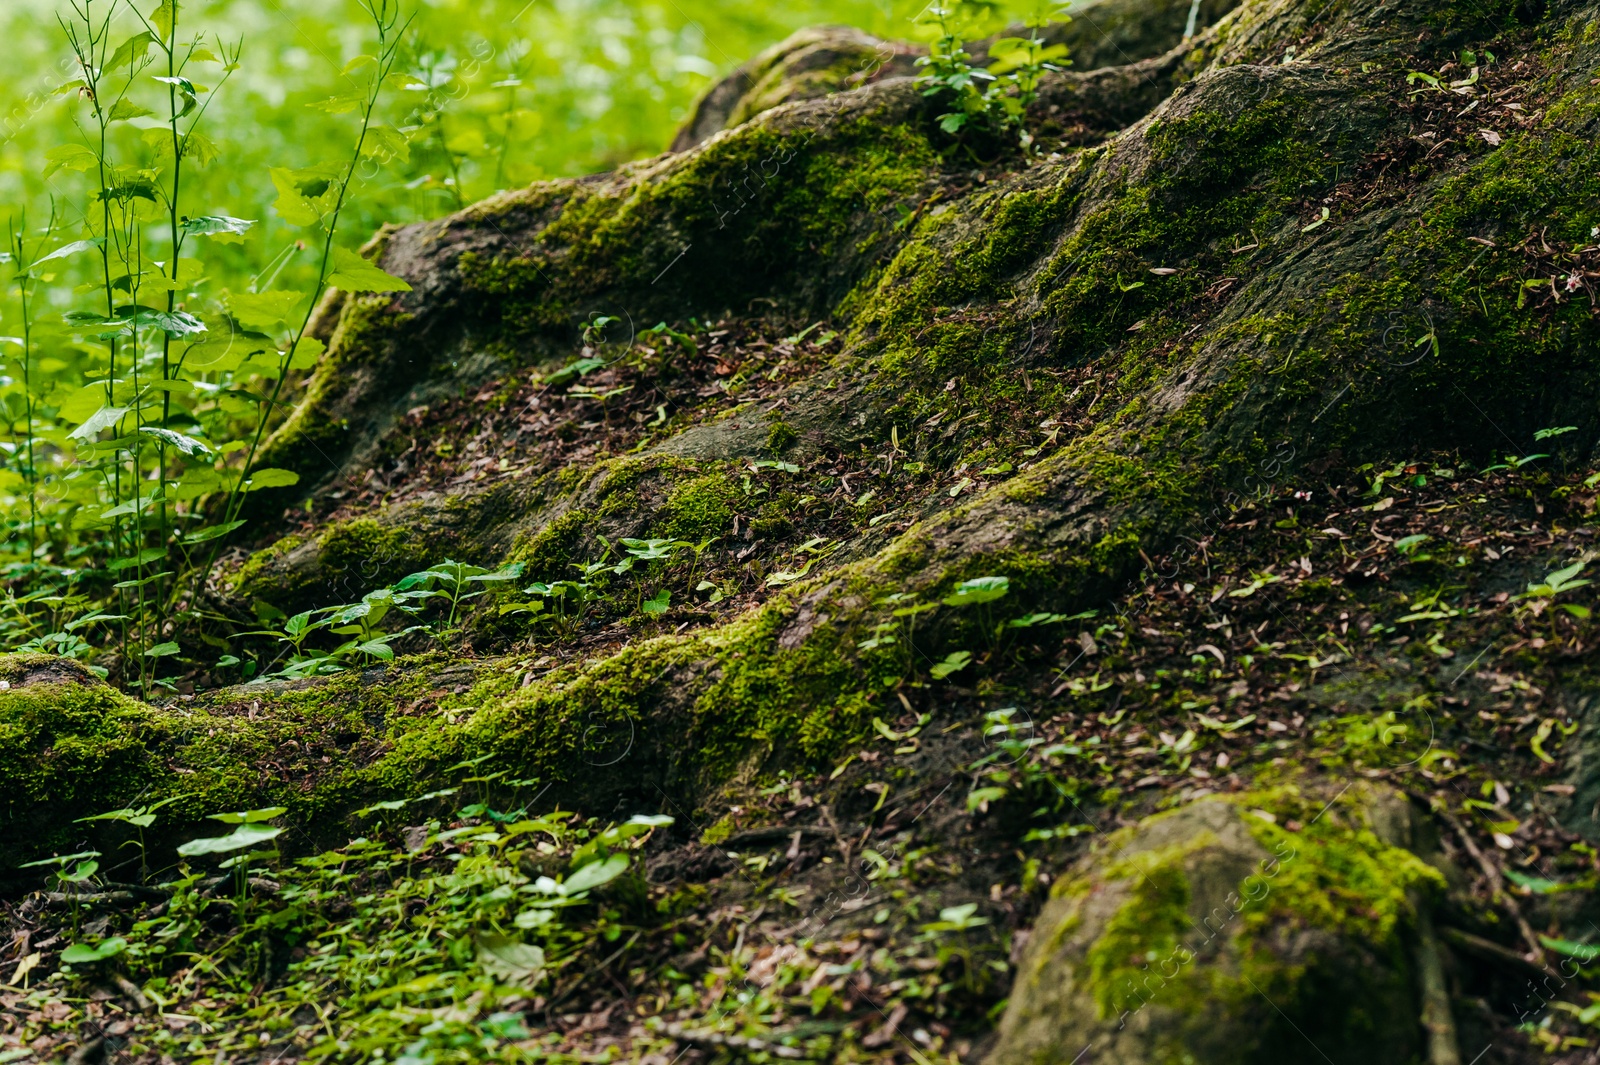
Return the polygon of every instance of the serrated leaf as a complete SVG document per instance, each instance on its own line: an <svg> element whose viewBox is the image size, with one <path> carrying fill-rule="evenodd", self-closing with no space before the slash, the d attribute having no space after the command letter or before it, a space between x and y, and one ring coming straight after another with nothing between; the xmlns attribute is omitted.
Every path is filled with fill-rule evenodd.
<svg viewBox="0 0 1600 1065"><path fill-rule="evenodd" d="M363 156L376 157L381 163L391 161L408 162L410 158L410 138L394 128L383 125L374 125L368 131L368 141L363 147Z"/></svg>
<svg viewBox="0 0 1600 1065"><path fill-rule="evenodd" d="M123 121L152 116L156 113L125 98L117 101L113 106L107 117L109 121Z"/></svg>
<svg viewBox="0 0 1600 1065"><path fill-rule="evenodd" d="M379 293L411 291L411 286L404 280L389 274L356 253L336 246L333 251L334 270L327 280L330 285L350 293L374 292Z"/></svg>
<svg viewBox="0 0 1600 1065"><path fill-rule="evenodd" d="M221 156L221 149L209 138L198 132L190 132L183 137L182 142L184 158L191 161L198 167L205 168Z"/></svg>
<svg viewBox="0 0 1600 1065"><path fill-rule="evenodd" d="M141 31L123 42L117 47L105 65L106 70L120 72L122 67L144 58L151 45L155 43L154 38L148 31Z"/></svg>
<svg viewBox="0 0 1600 1065"><path fill-rule="evenodd" d="M98 165L99 158L92 150L82 145L68 144L56 147L44 153L47 164L43 176L47 178L62 168L78 172L84 172Z"/></svg>
<svg viewBox="0 0 1600 1065"><path fill-rule="evenodd" d="M242 235L256 224L255 220L244 220L225 215L208 215L183 219L180 227L188 234L196 236L210 236L224 243L237 243Z"/></svg>
<svg viewBox="0 0 1600 1065"><path fill-rule="evenodd" d="M278 198L274 203L274 209L286 223L296 226L314 225L321 217L321 212L307 195L301 191L300 182L293 171L286 168L273 167L269 172L272 181L279 194Z"/></svg>
<svg viewBox="0 0 1600 1065"><path fill-rule="evenodd" d="M187 311L165 311L149 307L137 306L119 308L119 313L130 313L129 318L135 326L160 328L174 339L205 332L207 328L203 321Z"/></svg>
<svg viewBox="0 0 1600 1065"><path fill-rule="evenodd" d="M175 17L176 0L160 0L158 6L149 17L149 22L154 25L163 40L171 36Z"/></svg>
<svg viewBox="0 0 1600 1065"><path fill-rule="evenodd" d="M288 361L288 369L308 369L316 365L326 350L325 344L320 340L314 337L302 337L296 345Z"/></svg>
<svg viewBox="0 0 1600 1065"><path fill-rule="evenodd" d="M354 110L365 102L365 92L352 92L351 93L339 94L307 104L309 108L322 111L331 114L341 114L348 113Z"/></svg>
<svg viewBox="0 0 1600 1065"><path fill-rule="evenodd" d="M229 313L246 329L263 332L270 332L278 326L287 322L304 299L303 294L287 291L271 291L263 293L230 293L228 300Z"/></svg>
<svg viewBox="0 0 1600 1065"><path fill-rule="evenodd" d="M236 369L246 357L267 350L266 345L258 341L250 341L236 334L220 335L219 331L213 338L195 343L187 348L184 355L184 366L196 370L226 371Z"/></svg>

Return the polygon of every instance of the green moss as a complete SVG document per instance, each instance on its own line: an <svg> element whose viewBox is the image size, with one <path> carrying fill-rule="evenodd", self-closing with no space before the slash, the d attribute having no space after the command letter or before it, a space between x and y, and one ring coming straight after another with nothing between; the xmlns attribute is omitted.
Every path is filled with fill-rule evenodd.
<svg viewBox="0 0 1600 1065"><path fill-rule="evenodd" d="M525 255L513 257L463 253L457 264L468 294L498 320L501 341L514 346L557 332L565 339L590 292L636 292L635 314L676 318L698 309L746 305L751 299L784 292L796 310L824 310L845 293L864 269L864 261L840 251L866 243L871 248L891 235L887 205L910 198L924 188L937 158L922 133L901 122L848 118L820 125L787 126L761 119L654 168L648 178L602 191L588 187L574 189L547 226L527 242Z"/></svg>
<svg viewBox="0 0 1600 1065"><path fill-rule="evenodd" d="M364 517L332 524L315 539L315 555L298 559L293 556L307 544L300 536L287 537L249 557L232 580L239 594L264 600L283 609L295 608L308 600L353 599L441 559L429 558L432 548L425 538L409 526Z"/></svg>
<svg viewBox="0 0 1600 1065"><path fill-rule="evenodd" d="M1446 887L1439 873L1407 850L1386 844L1376 836L1360 803L1365 793L1346 794L1326 808L1302 795L1292 784L1239 799L1240 807L1265 809L1276 816L1276 822L1248 815L1245 820L1255 838L1276 855L1284 855L1263 906L1245 917L1248 933L1261 936L1278 921L1329 931L1378 946L1395 943L1402 925L1411 919L1414 898ZM1304 826L1294 832L1284 827L1292 821Z"/></svg>
<svg viewBox="0 0 1600 1065"><path fill-rule="evenodd" d="M244 594L253 594L252 590L264 586L270 573L282 559L306 542L306 538L299 534L291 534L277 540L266 548L252 553L234 574L231 582L234 588Z"/></svg>
<svg viewBox="0 0 1600 1065"><path fill-rule="evenodd" d="M0 694L0 870L64 847L77 848L87 838L108 854L117 854L128 834L113 824L87 830L72 819L129 805L182 796L163 810L147 837L153 847L186 835L204 815L223 810L282 803L312 834L333 829L355 801L372 790L370 769L384 758L391 737L420 723L395 709L416 701L419 673L398 671L387 682L371 683L354 674L300 686L232 689L204 700L163 708L147 706L98 681L69 679L82 671L53 659L44 664L17 656L0 657L0 674L18 679ZM64 679L17 682L48 673Z"/></svg>
<svg viewBox="0 0 1600 1065"><path fill-rule="evenodd" d="M1356 1046L1387 1031L1397 1017L1414 1024L1414 1014L1393 1004L1409 1000L1410 967L1403 934L1417 900L1443 885L1438 873L1412 854L1379 841L1361 804L1372 796L1343 793L1327 804L1307 800L1292 785L1205 801L1232 805L1263 854L1239 883L1215 880L1237 858L1219 863L1219 838L1208 829L1161 849L1138 851L1134 834L1177 812L1160 815L1109 840L1113 858L1095 878L1058 881L1056 893L1087 899L1091 892L1119 891L1121 900L1077 965L1080 978L1101 1019L1115 1019L1154 1004L1179 1019L1156 1023L1163 1060L1263 1062L1285 1060L1282 1048L1309 1036L1321 1045L1331 1017L1344 1027L1326 1032L1327 1046ZM1216 1025L1252 1028L1250 1045L1217 1046L1208 1033ZM1231 909L1195 916L1196 894L1214 897L1225 890ZM1227 940L1210 942L1219 931ZM1274 1010L1263 1008L1264 993Z"/></svg>
<svg viewBox="0 0 1600 1065"><path fill-rule="evenodd" d="M1179 955L1180 946L1194 927L1188 913L1191 902L1190 885L1182 864L1185 855L1213 840L1202 835L1190 845L1155 854L1140 855L1110 867L1107 878L1129 880L1129 897L1112 916L1085 956L1085 976L1102 1020L1141 1007L1166 985L1157 965L1154 984L1150 983L1152 965Z"/></svg>
<svg viewBox="0 0 1600 1065"><path fill-rule="evenodd" d="M577 549L592 530L594 518L589 512L574 507L543 526L534 534L514 545L507 560L524 562L526 577L546 582L571 577L570 566L578 561Z"/></svg>
<svg viewBox="0 0 1600 1065"><path fill-rule="evenodd" d="M359 518L334 524L317 538L323 569L330 573L358 573L373 587L385 585L436 560L427 558L427 548L421 537L408 528L368 518Z"/></svg>
<svg viewBox="0 0 1600 1065"><path fill-rule="evenodd" d="M1570 423L1583 429L1568 439L1592 436L1600 423L1581 397L1600 366L1600 324L1583 297L1550 300L1548 288L1530 293L1524 281L1559 283L1567 270L1559 253L1530 261L1531 242L1557 250L1592 243L1590 231L1600 220L1600 145L1591 137L1572 131L1600 117L1600 91L1587 84L1552 104L1540 126L1507 135L1503 144L1440 185L1417 216L1390 230L1381 255L1371 269L1347 275L1329 291L1320 315L1328 324L1329 348L1350 388L1322 419L1328 444L1345 448L1352 462L1379 453L1402 452L1420 439L1431 447L1456 448L1480 463L1511 449L1532 449L1534 431Z"/></svg>
<svg viewBox="0 0 1600 1065"><path fill-rule="evenodd" d="M780 455L800 439L800 435L792 426L780 420L773 422L770 428L766 444L768 451L774 455Z"/></svg>
<svg viewBox="0 0 1600 1065"><path fill-rule="evenodd" d="M704 539L724 533L729 529L739 497L738 490L724 473L713 473L678 483L674 486L659 511L652 528L655 535L697 543Z"/></svg>

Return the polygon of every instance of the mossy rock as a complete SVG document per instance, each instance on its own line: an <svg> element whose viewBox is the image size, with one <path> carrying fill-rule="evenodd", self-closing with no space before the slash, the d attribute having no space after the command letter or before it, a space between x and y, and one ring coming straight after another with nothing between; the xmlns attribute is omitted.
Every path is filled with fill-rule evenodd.
<svg viewBox="0 0 1600 1065"><path fill-rule="evenodd" d="M1439 871L1392 841L1409 837L1410 814L1405 798L1388 790L1355 789L1326 802L1289 788L1206 799L1150 818L1115 835L1056 885L1029 941L989 1065L1067 1065L1092 1047L1092 1061L1109 1065L1257 1065L1302 1060L1404 1065L1416 1060L1424 1040L1409 937L1416 904L1444 882Z"/></svg>

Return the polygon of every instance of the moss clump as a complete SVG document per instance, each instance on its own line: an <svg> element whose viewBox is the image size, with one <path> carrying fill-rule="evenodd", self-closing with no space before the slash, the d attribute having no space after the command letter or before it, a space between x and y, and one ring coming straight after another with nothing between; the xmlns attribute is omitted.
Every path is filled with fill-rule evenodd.
<svg viewBox="0 0 1600 1065"><path fill-rule="evenodd" d="M893 235L887 207L921 193L938 161L926 138L900 114L875 116L841 117L823 124L762 118L654 167L645 179L575 189L551 220L523 243L529 251L519 257L489 256L467 249L456 262L469 299L487 309L500 343L521 348L556 335L567 340L584 301L597 292L632 292L634 314L681 317L686 309L743 306L754 298L782 292L797 313L828 309L863 273L869 257L855 253L884 243Z"/></svg>
<svg viewBox="0 0 1600 1065"><path fill-rule="evenodd" d="M1325 806L1304 798L1294 786L1206 800L1232 808L1221 820L1209 813L1216 830L1202 829L1161 847L1140 849L1197 812L1193 807L1152 818L1113 841L1122 858L1114 859L1097 878L1120 886L1125 896L1088 947L1077 970L1101 1020L1124 1018L1154 1004L1175 1021L1161 1023L1173 1055L1193 1051L1202 1062L1216 1060L1203 1029L1210 1024L1234 1025L1262 1013L1263 1033L1257 1045L1229 1048L1226 1060L1254 1063L1275 1060L1277 1042L1292 1035L1261 1011L1261 994L1313 1040L1351 1045L1382 1036L1393 1021L1393 1003L1409 997L1410 966L1402 934L1418 899L1443 886L1439 874L1410 852L1384 843L1374 832L1363 804L1374 796L1340 797ZM1082 893L1083 883L1068 881L1060 889Z"/></svg>
<svg viewBox="0 0 1600 1065"><path fill-rule="evenodd" d="M543 526L533 535L513 546L507 561L522 561L525 566L525 575L535 580L552 581L570 576L569 568L577 559L577 549L592 529L594 517L584 509L575 508L565 512Z"/></svg>
<svg viewBox="0 0 1600 1065"><path fill-rule="evenodd" d="M1259 939L1277 921L1287 921L1378 945L1394 944L1402 925L1411 920L1414 899L1445 887L1441 874L1411 852L1380 841L1358 796L1342 797L1327 808L1303 795L1297 787L1289 785L1240 797L1236 803L1274 813L1275 821L1247 814L1246 823L1260 844L1283 858L1261 909L1246 918L1246 928ZM1285 826L1292 822L1305 826L1292 831Z"/></svg>
<svg viewBox="0 0 1600 1065"><path fill-rule="evenodd" d="M712 473L675 484L660 511L654 528L656 536L697 542L724 533L729 529L739 498L738 489L724 473Z"/></svg>
<svg viewBox="0 0 1600 1065"><path fill-rule="evenodd" d="M165 809L146 839L152 843L183 834L208 813L280 803L313 834L335 828L344 813L371 790L394 737L430 724L395 708L413 704L430 683L425 672L407 668L374 680L352 673L327 680L226 690L206 699L165 708L148 706L90 678L75 664L41 656L3 656L0 675L19 679L0 692L0 869L89 840L111 854L125 841L116 825L87 829L73 819L133 804L183 796ZM385 770L398 778L407 774L394 768Z"/></svg>
<svg viewBox="0 0 1600 1065"><path fill-rule="evenodd" d="M368 517L332 524L312 542L293 535L251 556L234 576L233 585L240 594L262 599L281 608L293 608L309 600L354 599L438 560L428 557L431 549L425 538L409 527Z"/></svg>
<svg viewBox="0 0 1600 1065"><path fill-rule="evenodd" d="M772 455L780 455L800 439L800 435L796 429L784 421L779 420L772 422L766 443L767 449Z"/></svg>
<svg viewBox="0 0 1600 1065"><path fill-rule="evenodd" d="M335 524L316 539L323 571L331 575L345 574L369 588L387 584L434 561L426 557L427 547L419 536L409 529L369 518L361 518Z"/></svg>

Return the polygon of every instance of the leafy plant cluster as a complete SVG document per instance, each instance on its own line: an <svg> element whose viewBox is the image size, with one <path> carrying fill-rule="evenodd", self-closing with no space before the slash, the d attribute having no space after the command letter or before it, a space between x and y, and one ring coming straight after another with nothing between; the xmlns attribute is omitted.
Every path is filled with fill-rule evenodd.
<svg viewBox="0 0 1600 1065"><path fill-rule="evenodd" d="M653 830L673 823L670 817L644 814L611 825L558 810L534 816L524 804L502 812L479 800L440 820L426 815L462 792L451 786L409 799L381 802L358 812L373 831L339 848L290 860L279 850L285 807L213 814L230 831L192 839L176 848L180 863L157 880L143 872L146 892L165 900L98 933L80 932L76 909L109 888L95 850L32 863L53 868L58 887L74 901L73 942L60 950L58 967L33 992L41 999L118 977L185 1023L154 1032L149 1050L178 1057L244 1052L252 1044L293 1043L307 1060L440 1062L524 1054L512 1043L529 1038L520 1013L536 993L555 1007L584 980L597 955L652 919L635 884L636 852ZM141 833L155 821L160 804L85 819L124 823ZM17 984L26 987L43 956L36 951L21 969ZM390 827L418 816L422 823L401 833ZM453 771L477 771L480 759L453 767ZM471 777L480 784L505 774Z"/></svg>
<svg viewBox="0 0 1600 1065"><path fill-rule="evenodd" d="M934 602L923 601L917 593L895 592L878 599L876 605L890 608L888 617L876 624L868 637L858 643L860 650L871 651L894 647L898 650L900 667L908 678L918 671L917 652L914 642L916 618L945 606L965 612L972 607L971 625L984 641L979 653L986 662L1004 651L1019 632L1037 627L1087 619L1098 613L1090 610L1071 615L1046 612L1033 612L1003 621L995 619L991 604L1005 597L1010 592L1010 579L1004 576L986 576L960 581L951 593ZM948 653L943 659L930 665L928 671L932 679L943 680L967 668L974 660L974 650L960 649Z"/></svg>
<svg viewBox="0 0 1600 1065"><path fill-rule="evenodd" d="M281 413L292 376L317 364L324 344L307 333L316 305L330 287L353 293L401 291L409 287L338 243L342 215L358 188L362 166L405 145L405 135L380 120L380 100L411 80L399 71L407 25L396 0L373 0L365 9L376 48L346 64L346 91L322 106L349 117L348 139L327 164L270 171L278 219L305 232L291 248L307 250L315 264L305 288L279 286L291 251L282 252L246 285L216 284L223 248L243 243L256 225L196 196L196 173L224 161L223 150L205 131L214 106L241 63L242 43L190 31L178 0L163 0L148 14L124 0L77 0L60 22L76 74L61 89L75 98L79 139L50 150L45 173L81 174L81 199L57 201L42 228L16 218L4 258L16 298L18 335L4 340L19 372L4 395L14 446L0 488L25 501L26 520L12 524L8 576L33 588L8 602L17 628L38 628L37 608L79 600L91 609L40 636L43 648L83 656L89 631L109 631L122 649L122 679L132 688L154 687L161 658L174 654L173 622L197 601L223 542L241 526L248 493L295 484L297 474L256 464L262 441Z"/></svg>
<svg viewBox="0 0 1600 1065"><path fill-rule="evenodd" d="M943 131L959 136L972 132L997 134L1014 132L1025 150L1032 146L1032 136L1024 127L1025 110L1037 99L1039 82L1046 72L1062 71L1069 62L1065 45L1047 43L1041 32L1049 23L1069 21L1059 0L1035 0L1022 17L1027 37L1002 36L989 43L987 66L976 65L965 41L995 21L1001 6L991 0L940 0L929 7L923 19L938 30L928 54L916 61L925 71L916 80L924 95L949 108L937 118Z"/></svg>

